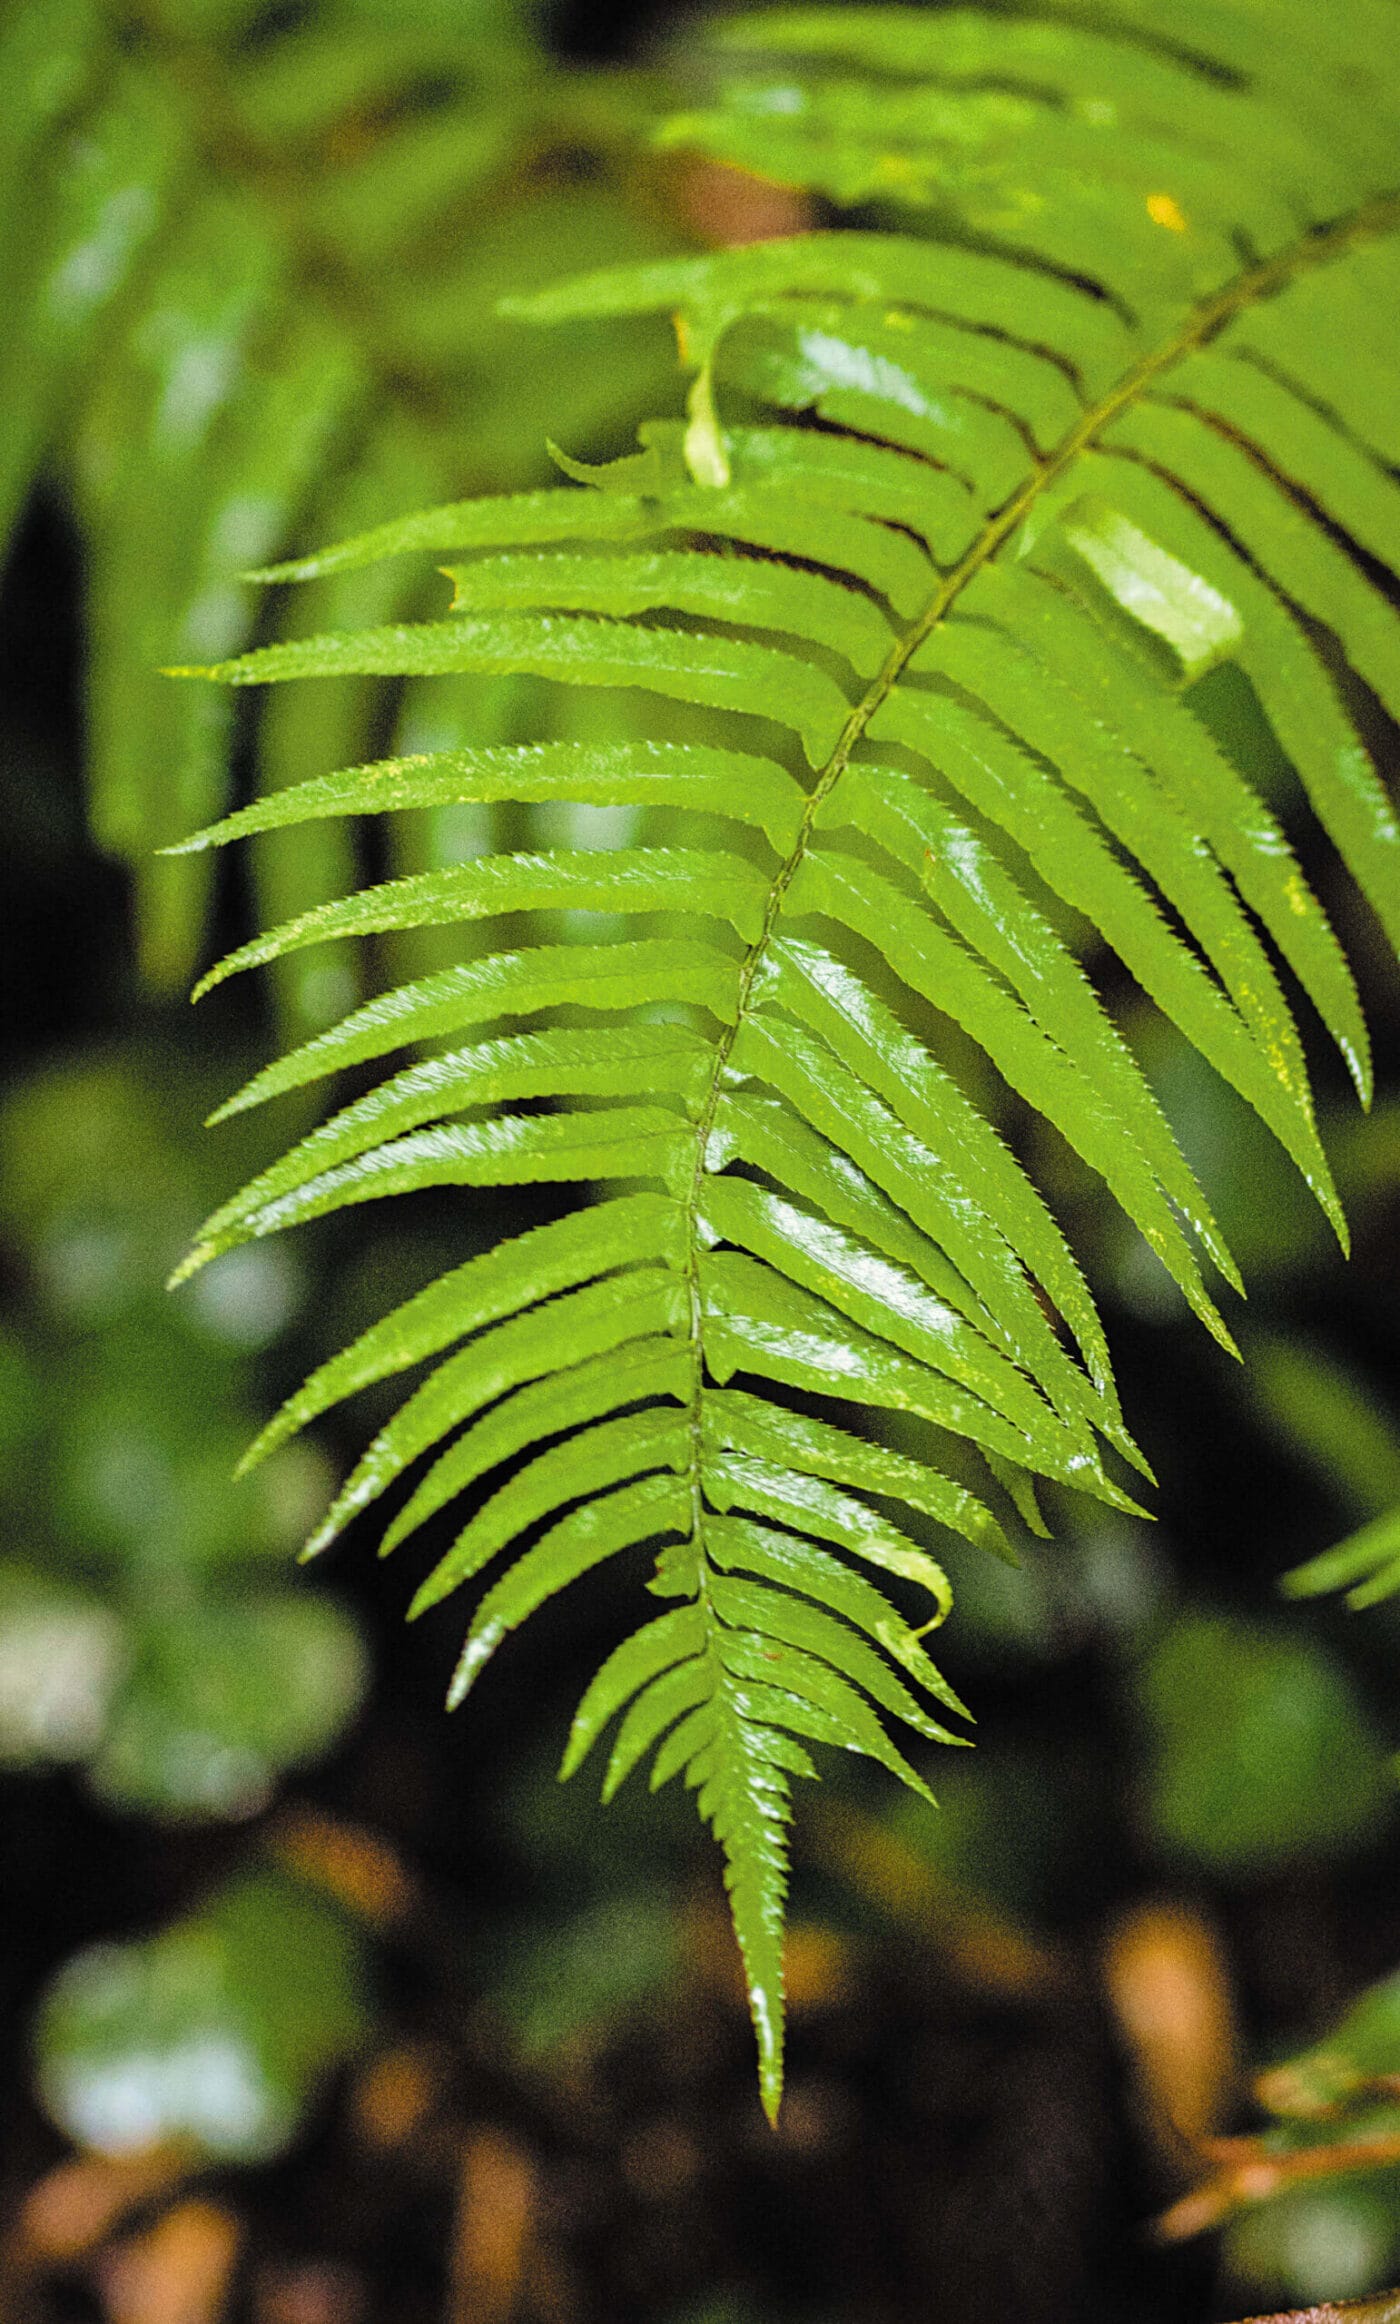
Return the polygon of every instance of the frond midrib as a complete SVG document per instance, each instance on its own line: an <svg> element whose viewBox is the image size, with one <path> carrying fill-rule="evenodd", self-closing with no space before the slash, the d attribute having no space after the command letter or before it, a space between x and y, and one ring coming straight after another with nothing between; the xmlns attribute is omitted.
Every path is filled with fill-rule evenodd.
<svg viewBox="0 0 1400 2324"><path fill-rule="evenodd" d="M1373 198L1349 214L1310 230L1288 249L1241 271L1230 283L1201 302L1162 344L1139 358L1105 394L1084 412L1053 451L1037 461L1025 484L984 526L957 564L942 576L925 609L898 637L881 669L850 713L830 755L815 777L794 844L772 880L761 930L740 963L734 1021L723 1027L715 1045L709 1083L695 1119L695 1164L685 1202L686 1280L692 1354L689 1481L698 1596L711 1623L704 1544L703 1464L703 1401L706 1376L699 1215L709 1145L728 1061L749 1016L750 998L791 883L804 861L821 807L840 780L875 715L899 682L920 648L949 615L958 599L1079 455L1177 363L1209 342L1241 313L1287 287L1294 279L1400 227L1399 189Z"/></svg>

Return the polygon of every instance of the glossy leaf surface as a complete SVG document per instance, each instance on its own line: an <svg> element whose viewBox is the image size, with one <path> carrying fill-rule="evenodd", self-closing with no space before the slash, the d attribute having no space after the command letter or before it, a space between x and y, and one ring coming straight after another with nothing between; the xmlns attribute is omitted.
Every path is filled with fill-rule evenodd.
<svg viewBox="0 0 1400 2324"><path fill-rule="evenodd" d="M1132 1511L1122 1462L1140 1467L1090 1289L1047 1198L1000 1126L1030 1113L1078 1158L1225 1348L1237 1271L1216 1216L1098 976L1102 946L1279 1143L1341 1239L1347 1231L1317 1127L1295 979L1368 1096L1366 1031L1343 950L1280 825L1206 722L1202 678L1233 664L1387 932L1400 934L1400 832L1343 693L1400 707L1400 621L1376 574L1400 555L1394 433L1371 382L1346 389L1316 335L1318 306L1400 231L1385 139L1337 134L1371 10L1348 0L1323 44L1304 4L1199 6L1169 52L1139 0L1104 0L1089 22L1051 2L1019 11L802 11L728 26L746 77L662 135L906 223L614 268L513 303L538 324L674 315L691 391L611 467L559 456L568 482L374 524L274 571L320 592L447 553L455 599L335 627L315 612L299 642L207 659L227 683L527 677L543 739L481 737L311 777L189 843L317 831L339 814L514 805L548 826L287 914L204 981L357 937L454 930L465 955L370 1002L256 1077L229 1109L428 1042L214 1214L192 1258L387 1191L547 1184L597 1190L423 1290L289 1399L260 1453L361 1387L433 1363L348 1479L311 1550L414 1473L386 1547L471 1493L419 1607L493 1570L470 1618L454 1702L551 1594L614 1559L667 1603L611 1654L578 1709L565 1767L611 1739L605 1790L648 1761L654 1784L682 1776L721 1844L771 2111L781 2088L781 1950L791 1786L823 1744L869 1756L927 1797L926 1745L958 1741L962 1709L923 1636L946 1612L963 1542L1004 1550L1013 1514L1036 1529L1035 1480ZM1265 1861L1277 1843L1275 1808L1188 1832L1177 1809L1171 1645L1143 1681L1162 1756L1154 1813L1187 1852ZM1218 1790L1253 1743L1222 1734ZM1324 1687L1308 1712L1318 1735L1337 1723ZM1260 1647L1284 1699L1293 1666Z"/></svg>

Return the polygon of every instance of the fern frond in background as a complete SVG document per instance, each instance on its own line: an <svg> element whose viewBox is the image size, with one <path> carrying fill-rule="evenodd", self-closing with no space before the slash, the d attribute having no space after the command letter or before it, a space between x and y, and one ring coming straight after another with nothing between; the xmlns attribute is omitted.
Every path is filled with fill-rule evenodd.
<svg viewBox="0 0 1400 2324"><path fill-rule="evenodd" d="M264 798L187 846L443 805L558 802L594 812L594 842L480 854L306 911L231 954L204 983L352 936L468 926L492 946L382 995L267 1068L226 1111L426 1043L431 1051L353 1101L213 1216L187 1265L340 1206L426 1186L583 1185L589 1200L463 1262L318 1371L263 1433L259 1455L361 1387L437 1360L364 1456L309 1546L316 1551L431 1456L384 1536L390 1549L468 1490L472 1513L414 1602L431 1606L529 1538L477 1605L451 1696L459 1702L504 1638L553 1592L612 1557L655 1544L656 1613L609 1658L578 1709L566 1770L619 1718L605 1788L650 1755L653 1784L683 1775L722 1845L771 2111L780 2093L785 1822L813 1742L864 1752L925 1789L881 1719L948 1743L961 1708L922 1643L948 1606L941 1537L1001 1547L1000 1493L1035 1523L1035 1478L1132 1508L1120 1461L1137 1462L1092 1296L1054 1215L995 1124L1017 1099L1095 1173L1216 1338L1231 1345L1212 1279L1238 1280L1208 1199L1083 960L1102 945L1273 1133L1344 1237L1287 982L1301 989L1368 1098L1369 1049L1350 969L1275 815L1234 757L1207 680L1230 663L1393 944L1400 935L1400 828L1358 731L1400 711L1400 624L1380 576L1400 567L1400 443L1391 391L1400 305L1397 12L1391 1L1200 0L1165 17L1147 0L994 12L812 11L741 22L725 38L760 64L717 106L662 133L865 211L855 225L732 253L610 270L514 304L540 324L675 313L694 379L686 413L643 427L639 452L549 490L451 504L263 575L327 585L413 551L453 558L450 612L267 648L206 672L240 686L297 678L522 674L615 697L597 738L404 754Z"/></svg>
<svg viewBox="0 0 1400 2324"><path fill-rule="evenodd" d="M154 850L229 804L234 735L224 702L161 680L161 662L237 652L256 635L260 603L235 572L303 537L365 523L419 498L539 476L548 427L584 445L623 408L644 408L666 366L643 343L585 327L550 374L516 371L494 304L498 291L607 252L633 258L661 246L645 187L629 182L621 151L639 99L630 80L551 66L528 7L500 0L382 10L343 0L303 25L271 16L265 0L234 0L200 14L156 0L26 0L0 23L0 271L7 325L1 361L0 545L39 475L55 477L76 523L87 576L86 719L94 835L132 869L143 970L158 986L183 987L198 956L208 912L208 866L156 860ZM255 753L259 788L366 751L384 710L375 688L348 681L310 715L290 699L261 724ZM335 894L356 875L352 833L328 828L295 846L269 840L253 861L262 912L277 917ZM315 590L306 609L314 625L394 617L423 608L422 576L401 570ZM510 713L484 689L411 688L396 707L406 748ZM289 969L281 996L293 1032L328 1022L355 992L352 955ZM407 870L443 859L443 818L402 823L394 861Z"/></svg>

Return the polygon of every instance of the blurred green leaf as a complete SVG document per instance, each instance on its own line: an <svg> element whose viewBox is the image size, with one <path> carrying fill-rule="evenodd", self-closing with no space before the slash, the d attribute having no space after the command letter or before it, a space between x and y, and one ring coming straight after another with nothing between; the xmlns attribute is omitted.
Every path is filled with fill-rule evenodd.
<svg viewBox="0 0 1400 2324"><path fill-rule="evenodd" d="M162 1278L205 1197L197 1072L172 1071L160 1051L135 1046L61 1064L16 1086L0 1113L1 1219L29 1278L26 1338L0 1336L0 1500L10 1532L0 1559L0 1759L15 1765L79 1764L96 1793L121 1811L182 1820L246 1817L265 1805L281 1772L323 1752L356 1712L367 1673L356 1623L319 1589L267 1585L267 1560L288 1558L324 1500L329 1468L315 1447L288 1448L255 1479L233 1484L234 1465L260 1415L250 1382L248 1352L281 1327L302 1293L299 1270L254 1247L252 1267L215 1265L181 1303L166 1297Z"/></svg>
<svg viewBox="0 0 1400 2324"><path fill-rule="evenodd" d="M133 2153L167 2142L185 2144L214 2161L260 2162L283 2151L297 2135L326 2075L365 2040L372 2022L365 1943L334 1906L286 1875L259 1872L231 1881L197 1913L148 1940L91 1947L65 1964L42 1997L36 2031L38 2088L58 2127L79 2144L105 2154Z"/></svg>
<svg viewBox="0 0 1400 2324"><path fill-rule="evenodd" d="M1400 1971L1368 1987L1327 2034L1305 2051L1272 2067L1260 2082L1260 2095L1271 2111L1283 2116L1298 2117L1329 2113L1379 2079L1400 2076Z"/></svg>
<svg viewBox="0 0 1400 2324"><path fill-rule="evenodd" d="M1394 1595L1400 1588L1400 1508L1390 1509L1316 1557L1300 1565L1284 1576L1280 1587L1291 1597L1311 1597L1345 1589L1349 1606L1356 1612Z"/></svg>
<svg viewBox="0 0 1400 2324"><path fill-rule="evenodd" d="M84 1760L99 1744L130 1653L119 1616L97 1597L16 1564L0 1565L0 1766L39 1767Z"/></svg>
<svg viewBox="0 0 1400 2324"><path fill-rule="evenodd" d="M196 1603L168 1621L135 1626L133 1667L90 1767L90 1781L101 1796L123 1809L156 1816L245 1817L264 1807L282 1770L315 1758L331 1744L358 1707L366 1678L365 1653L352 1618L334 1602L306 1591L259 1594L244 1604L230 1600Z"/></svg>
<svg viewBox="0 0 1400 2324"><path fill-rule="evenodd" d="M1394 2173L1379 2173L1338 2183L1297 2187L1251 2208L1228 2226L1224 2242L1224 2265L1229 2278L1241 2287L1241 2297L1289 2304L1359 2297L1378 2290L1392 2278L1400 2247L1400 2210Z"/></svg>
<svg viewBox="0 0 1400 2324"><path fill-rule="evenodd" d="M674 1901L662 1890L651 1889L605 1898L552 1928L529 1934L511 1953L509 1969L491 1999L523 2057L538 2059L580 2040L599 2041L631 2019L675 1977L681 1957Z"/></svg>
<svg viewBox="0 0 1400 2324"><path fill-rule="evenodd" d="M1169 1856L1237 1876L1269 1871L1304 1857L1342 1854L1377 1836L1391 1818L1396 1784L1383 1744L1341 1665L1308 1636L1220 1615L1190 1613L1177 1618L1135 1673L1136 1706L1146 1745L1142 1812L1153 1837Z"/></svg>
<svg viewBox="0 0 1400 2324"><path fill-rule="evenodd" d="M1254 1400L1276 1434L1305 1461L1345 1505L1365 1517L1381 1516L1400 1500L1400 1433L1385 1402L1357 1372L1322 1349L1297 1337L1250 1335L1248 1376Z"/></svg>
<svg viewBox="0 0 1400 2324"><path fill-rule="evenodd" d="M244 1279L243 1297L216 1287L203 1302L167 1302L163 1283L221 1182L229 1159L252 1162L260 1149L240 1122L220 1131L223 1161L199 1131L227 1071L191 1045L148 1038L50 1060L6 1091L0 1110L0 1230L24 1252L40 1293L57 1318L77 1328L98 1328L138 1308L159 1319L159 1331L175 1346L192 1334L237 1353L285 1326L301 1297L297 1268Z"/></svg>
<svg viewBox="0 0 1400 2324"><path fill-rule="evenodd" d="M13 1465L21 1463L38 1427L42 1408L42 1396L35 1368L18 1336L0 1327L0 1473L9 1474Z"/></svg>

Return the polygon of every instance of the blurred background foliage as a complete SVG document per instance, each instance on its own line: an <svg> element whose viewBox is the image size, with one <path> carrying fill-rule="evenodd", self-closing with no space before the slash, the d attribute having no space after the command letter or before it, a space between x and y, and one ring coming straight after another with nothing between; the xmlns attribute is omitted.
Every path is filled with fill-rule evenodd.
<svg viewBox="0 0 1400 2324"><path fill-rule="evenodd" d="M498 295L600 260L641 256L668 245L665 207L634 161L645 84L635 76L560 71L542 45L530 0L339 0L305 11L249 0L110 6L99 0L11 0L0 46L6 337L1 367L0 537L13 521L40 466L59 480L83 534L88 652L83 704L94 836L133 871L141 967L159 987L184 988L198 957L209 903L206 865L153 860L153 848L213 819L227 802L238 745L226 700L161 679L162 663L219 659L254 641L263 607L239 571L400 509L551 474L544 437L585 445L658 388L667 362L648 334L580 326L523 364L493 310ZM384 739L370 687L352 683L274 704L251 747L266 787L336 766ZM262 846L254 876L261 914L278 918L347 884L339 833ZM397 567L301 593L295 615L310 630L419 612L425 576ZM509 718L508 707L454 687L409 689L398 716L407 747L469 721ZM349 957L292 978L287 1008L305 1030L342 1011L354 972ZM430 866L439 834L421 818L404 838L404 865Z"/></svg>
<svg viewBox="0 0 1400 2324"><path fill-rule="evenodd" d="M430 500L547 478L546 437L590 460L625 450L642 415L678 405L674 350L650 327L525 335L494 317L494 298L577 266L797 223L759 184L652 153L640 131L660 87L704 86L703 40L675 9L591 11L486 0L10 0L0 12L0 529L10 533L0 633L5 1098L0 1106L0 1894L0 2313L47 2324L359 2324L441 2317L504 2324L895 2324L938 2309L965 2324L1209 2324L1253 2307L1367 2292L1400 2274L1399 1602L1359 1612L1400 1566L1400 1010L1376 943L1321 852L1310 867L1363 973L1383 1092L1365 1121L1318 1066L1356 1257L1344 1268L1278 1150L1217 1080L1110 987L1252 1284L1241 1371L1202 1338L1157 1270L1060 1149L1033 1157L1109 1299L1127 1409L1162 1483L1153 1527L1046 1496L1053 1540L1018 1531L1019 1570L959 1558L946 1665L980 1715L981 1748L938 1773L937 1818L835 1769L800 1838L792 1942L793 2066L780 2133L762 2129L721 1901L683 1809L627 1792L607 1814L552 1782L569 1706L614 1629L607 1591L556 1607L464 1725L436 1707L455 1643L442 1616L401 1639L408 1582L353 1551L331 1575L296 1575L288 1557L346 1452L334 1428L233 1486L236 1455L294 1379L465 1247L455 1206L424 1201L228 1255L174 1300L161 1287L201 1216L273 1146L260 1122L199 1127L279 1029L300 1038L354 1001L356 961L315 953L261 993L220 994L191 1027L176 997L216 939L345 889L354 872L331 825L258 841L247 880L152 852L238 797L378 752L532 734L585 713L529 681L336 682L241 704L160 678L160 664L228 654L261 637L416 613L435 580L397 563L264 600L237 571ZM408 817L358 843L382 870L428 868L486 843L463 809Z"/></svg>

